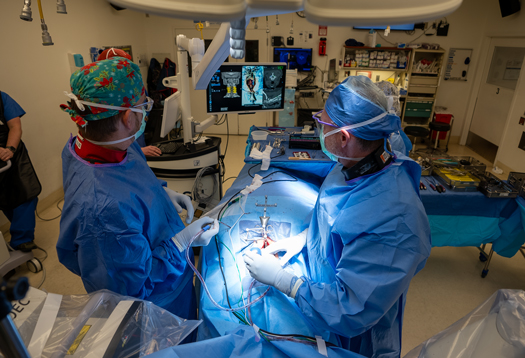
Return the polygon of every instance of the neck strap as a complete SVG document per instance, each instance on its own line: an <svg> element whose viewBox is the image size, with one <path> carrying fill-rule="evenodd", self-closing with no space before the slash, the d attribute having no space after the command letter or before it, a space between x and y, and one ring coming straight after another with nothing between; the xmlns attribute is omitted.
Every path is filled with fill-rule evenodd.
<svg viewBox="0 0 525 358"><path fill-rule="evenodd" d="M377 172L381 170L391 163L393 159L393 157L385 147L389 147L389 143L385 140L386 141L385 146L381 146L367 156L356 164L350 168L343 167L342 172L344 174L346 182L359 177L372 174Z"/></svg>

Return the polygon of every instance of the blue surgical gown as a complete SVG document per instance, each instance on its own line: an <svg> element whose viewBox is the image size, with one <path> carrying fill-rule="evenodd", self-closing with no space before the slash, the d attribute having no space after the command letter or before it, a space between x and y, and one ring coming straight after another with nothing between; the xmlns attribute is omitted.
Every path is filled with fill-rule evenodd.
<svg viewBox="0 0 525 358"><path fill-rule="evenodd" d="M149 168L138 144L134 143L129 147L126 158L121 163L93 165L78 157L71 147L75 141L73 137L62 151L64 199L57 250L58 257L61 263L74 273L80 276L88 293L102 289L108 289L117 293L148 300L180 317L192 319L196 316L196 303L192 281L193 273L185 259L184 253L179 252L171 238L183 229L184 225L160 182Z"/></svg>
<svg viewBox="0 0 525 358"><path fill-rule="evenodd" d="M408 287L413 276L423 268L431 250L430 226L419 195L420 166L400 153L396 153L398 157L391 165L376 173L345 182L341 164L337 164L327 176L321 188L307 236L307 268L309 277L299 288L295 300L301 311L309 320L342 346L367 357L399 357L401 350L401 337L403 313Z"/></svg>

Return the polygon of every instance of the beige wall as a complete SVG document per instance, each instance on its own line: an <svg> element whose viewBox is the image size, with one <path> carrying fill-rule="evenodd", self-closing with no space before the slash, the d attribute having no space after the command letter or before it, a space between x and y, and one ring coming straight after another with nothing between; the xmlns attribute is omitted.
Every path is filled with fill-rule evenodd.
<svg viewBox="0 0 525 358"><path fill-rule="evenodd" d="M144 32L144 15L129 10L117 12L104 0L74 1L66 1L68 15L57 14L54 1L43 1L44 16L55 46L42 46L40 23L36 0L32 4L33 22L22 21L19 17L24 2L3 0L0 5L0 31L3 35L0 62L0 90L6 92L18 102L27 113L22 119L23 134L22 138L28 147L29 153L42 185L41 200L62 187L61 152L70 134L76 132L76 127L66 114L59 109L59 105L67 102L63 92L70 90L69 83L70 73L67 52L79 53L83 55L85 63L89 63L89 48L93 46L132 45L134 54L146 54L146 36ZM0 218L0 226L5 224L6 220L3 214Z"/></svg>

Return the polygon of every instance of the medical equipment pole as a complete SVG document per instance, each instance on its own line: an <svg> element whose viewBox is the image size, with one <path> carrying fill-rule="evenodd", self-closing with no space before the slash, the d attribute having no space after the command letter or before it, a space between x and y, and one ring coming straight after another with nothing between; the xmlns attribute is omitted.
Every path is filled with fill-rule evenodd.
<svg viewBox="0 0 525 358"><path fill-rule="evenodd" d="M3 353L4 357L15 358L31 358L16 327L13 322L9 314L12 308L11 301L20 300L24 298L29 288L29 284L26 277L22 277L18 279L13 279L7 282L3 281L0 291L0 351Z"/></svg>
<svg viewBox="0 0 525 358"><path fill-rule="evenodd" d="M185 144L189 143L193 143L193 137L192 122L193 118L191 115L191 110L189 78L187 55L188 51L187 50L189 42L187 38L183 35L177 35L178 55L178 67L177 80L179 88L178 89L181 93L181 105L182 123L184 142Z"/></svg>

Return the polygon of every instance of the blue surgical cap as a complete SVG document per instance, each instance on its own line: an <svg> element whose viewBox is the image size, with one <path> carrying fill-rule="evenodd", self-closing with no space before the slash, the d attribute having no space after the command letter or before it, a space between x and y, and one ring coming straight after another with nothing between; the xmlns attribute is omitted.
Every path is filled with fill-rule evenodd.
<svg viewBox="0 0 525 358"><path fill-rule="evenodd" d="M351 76L346 79L332 91L327 100L325 106L325 111L333 122L340 127L356 124L369 120L388 111L388 101L383 91L376 86L368 77L362 76ZM393 113L389 113L382 118L367 125L351 129L351 133L357 137L366 140L376 140L389 137L391 133L401 130L401 125L399 117Z"/></svg>

